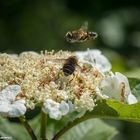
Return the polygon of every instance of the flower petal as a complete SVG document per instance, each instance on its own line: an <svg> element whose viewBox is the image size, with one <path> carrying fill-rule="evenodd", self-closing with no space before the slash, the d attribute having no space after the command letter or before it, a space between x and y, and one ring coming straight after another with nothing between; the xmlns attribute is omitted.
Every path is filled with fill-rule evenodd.
<svg viewBox="0 0 140 140"><path fill-rule="evenodd" d="M16 97L21 90L21 87L18 85L10 85L8 86L0 92L0 99L1 101L5 100L10 101L14 101Z"/></svg>
<svg viewBox="0 0 140 140"><path fill-rule="evenodd" d="M49 114L50 118L56 119L57 120L61 119L62 116L67 114L69 111L69 104L64 101L61 101L61 103L58 103L50 99L47 99L44 104L43 111Z"/></svg>
<svg viewBox="0 0 140 140"><path fill-rule="evenodd" d="M127 102L128 103L136 103L137 101L137 100L134 95L132 95L129 85L127 77L122 74L118 72L116 72L115 75L113 73L110 77L110 75L106 76L104 80L101 82L101 86L100 87L102 91L102 94L106 96L108 98L109 98L113 99L118 100L125 103Z"/></svg>
<svg viewBox="0 0 140 140"><path fill-rule="evenodd" d="M43 110L45 110L43 111L49 113L51 110L55 108L55 109L59 109L59 103L56 102L51 99L47 99L44 104Z"/></svg>
<svg viewBox="0 0 140 140"><path fill-rule="evenodd" d="M63 100L60 104L59 110L61 111L62 115L64 115L68 114L69 110L69 104L64 101Z"/></svg>
<svg viewBox="0 0 140 140"><path fill-rule="evenodd" d="M57 120L60 120L62 116L62 114L60 110L56 109L53 108L49 113L49 117Z"/></svg>
<svg viewBox="0 0 140 140"><path fill-rule="evenodd" d="M138 101L135 96L131 93L128 95L127 103L128 101L128 104L134 104L138 102Z"/></svg>
<svg viewBox="0 0 140 140"><path fill-rule="evenodd" d="M110 71L112 66L111 65L107 58L103 55L102 56L101 51L97 50L88 50L85 52L79 51L75 52L77 56L78 56L80 60L86 62L84 63L88 63L90 64L94 67L98 69L103 72L107 72Z"/></svg>
<svg viewBox="0 0 140 140"><path fill-rule="evenodd" d="M60 119L62 115L61 116L61 111L59 110L59 106L60 104L56 102L51 99L47 99L44 104L43 109L44 112L49 114L50 118L52 118L58 120Z"/></svg>
<svg viewBox="0 0 140 140"><path fill-rule="evenodd" d="M24 115L26 111L26 108L24 104L25 104L25 100L23 99L16 101L10 106L11 108L9 112L9 115L7 116L14 117L18 117Z"/></svg>
<svg viewBox="0 0 140 140"><path fill-rule="evenodd" d="M4 102L0 102L0 115L4 116L8 116L8 112L9 112L11 108L10 109L10 104L6 101L2 101Z"/></svg>

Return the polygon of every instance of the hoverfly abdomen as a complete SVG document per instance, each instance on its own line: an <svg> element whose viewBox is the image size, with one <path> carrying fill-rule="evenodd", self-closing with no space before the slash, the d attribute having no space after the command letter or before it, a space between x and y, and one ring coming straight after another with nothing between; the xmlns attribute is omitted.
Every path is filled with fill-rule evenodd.
<svg viewBox="0 0 140 140"><path fill-rule="evenodd" d="M74 73L75 69L75 66L71 64L65 64L63 67L63 71L65 76L68 76Z"/></svg>
<svg viewBox="0 0 140 140"><path fill-rule="evenodd" d="M72 56L67 59L65 64L64 64L62 69L65 76L68 76L74 73L77 63L77 58L74 56Z"/></svg>
<svg viewBox="0 0 140 140"><path fill-rule="evenodd" d="M86 32L83 34L82 35L79 40L79 42L83 42L87 40L89 40L90 36L89 37L88 32Z"/></svg>

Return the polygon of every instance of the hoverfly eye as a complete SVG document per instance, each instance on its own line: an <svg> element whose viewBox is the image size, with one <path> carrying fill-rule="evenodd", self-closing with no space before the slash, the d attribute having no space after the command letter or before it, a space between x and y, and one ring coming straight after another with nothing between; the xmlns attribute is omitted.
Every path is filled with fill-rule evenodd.
<svg viewBox="0 0 140 140"><path fill-rule="evenodd" d="M72 38L72 34L69 32L65 35L69 38Z"/></svg>
<svg viewBox="0 0 140 140"><path fill-rule="evenodd" d="M94 38L98 37L98 34L95 32L91 32L90 35Z"/></svg>

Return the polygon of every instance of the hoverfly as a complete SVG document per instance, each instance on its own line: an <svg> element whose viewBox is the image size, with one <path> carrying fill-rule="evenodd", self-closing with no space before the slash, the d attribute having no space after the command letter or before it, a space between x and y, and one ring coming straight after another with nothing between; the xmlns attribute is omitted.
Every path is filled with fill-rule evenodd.
<svg viewBox="0 0 140 140"><path fill-rule="evenodd" d="M68 31L65 36L64 39L65 37L66 41L70 42L71 43L80 42L84 42L88 40L91 40L97 38L98 34L96 32L88 31L88 22L84 22L84 23L80 28L80 29L72 31Z"/></svg>
<svg viewBox="0 0 140 140"><path fill-rule="evenodd" d="M70 56L70 57L66 59L62 69L65 76L68 76L74 73L75 69L78 64L78 61L76 56Z"/></svg>
<svg viewBox="0 0 140 140"><path fill-rule="evenodd" d="M77 65L78 67L78 60L76 56L69 56L68 58L64 59L45 59L48 61L59 62L59 63L63 61L64 63L61 69L63 72L65 76L69 76L69 75L73 74L76 68Z"/></svg>

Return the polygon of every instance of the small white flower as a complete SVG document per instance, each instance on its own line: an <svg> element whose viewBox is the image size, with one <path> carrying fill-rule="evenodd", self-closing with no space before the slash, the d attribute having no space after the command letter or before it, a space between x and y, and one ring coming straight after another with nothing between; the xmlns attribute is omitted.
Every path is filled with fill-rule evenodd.
<svg viewBox="0 0 140 140"><path fill-rule="evenodd" d="M69 108L69 112L72 112L76 110L76 106L70 101L68 101Z"/></svg>
<svg viewBox="0 0 140 140"><path fill-rule="evenodd" d="M68 96L67 91L61 90L57 90L57 95L63 99L66 100L68 99Z"/></svg>
<svg viewBox="0 0 140 140"><path fill-rule="evenodd" d="M110 76L108 76L101 82L101 86L102 94L106 96L106 98L109 98L121 101L121 102L125 102L125 103L127 102L129 104L133 104L137 102L137 100L135 96L133 95L132 95L129 85L127 77L126 77L122 74L118 72L116 72L114 76L114 74Z"/></svg>
<svg viewBox="0 0 140 140"><path fill-rule="evenodd" d="M127 100L128 104L134 104L138 102L138 101L134 95L130 92L130 94L128 96Z"/></svg>
<svg viewBox="0 0 140 140"><path fill-rule="evenodd" d="M61 110L62 115L64 115L68 114L69 110L69 104L64 101L61 101L59 108L60 112Z"/></svg>
<svg viewBox="0 0 140 140"><path fill-rule="evenodd" d="M109 97L107 96L104 94L103 95L101 91L98 86L97 88L96 86L95 92L96 90L97 100L100 99L107 99Z"/></svg>
<svg viewBox="0 0 140 140"><path fill-rule="evenodd" d="M82 93L82 94L79 99L77 99L76 98L75 103L77 107L77 110L80 111L84 109L85 110L87 110L92 111L95 106L95 104L94 100L90 97L90 93L89 92L86 92Z"/></svg>
<svg viewBox="0 0 140 140"><path fill-rule="evenodd" d="M86 51L79 51L75 52L76 54L79 58L79 59L85 63L89 63L90 64L94 67L98 69L103 72L107 72L110 71L112 66L111 65L107 58L103 55L102 56L101 51L97 50L88 50Z"/></svg>
<svg viewBox="0 0 140 140"><path fill-rule="evenodd" d="M16 100L16 97L21 90L20 86L18 85L10 85L4 89L0 92L0 114L4 116L14 117L18 117L25 114L26 110L25 104L25 100L24 99Z"/></svg>
<svg viewBox="0 0 140 140"><path fill-rule="evenodd" d="M12 108L9 112L10 116L15 117L17 117L25 114L26 110L25 104L25 100L24 99L20 99L20 100L15 101L14 104L11 105L11 109Z"/></svg>
<svg viewBox="0 0 140 140"><path fill-rule="evenodd" d="M36 52L32 51L27 51L29 52L24 52L20 53L19 57L22 57L20 58L25 57L30 55L32 57L38 56L37 57L40 55Z"/></svg>
<svg viewBox="0 0 140 140"><path fill-rule="evenodd" d="M49 114L50 118L57 119L55 120L60 120L62 116L67 115L69 111L69 107L68 103L64 102L66 101L61 101L61 103L58 103L56 102L51 99L47 99L44 104L43 111Z"/></svg>

